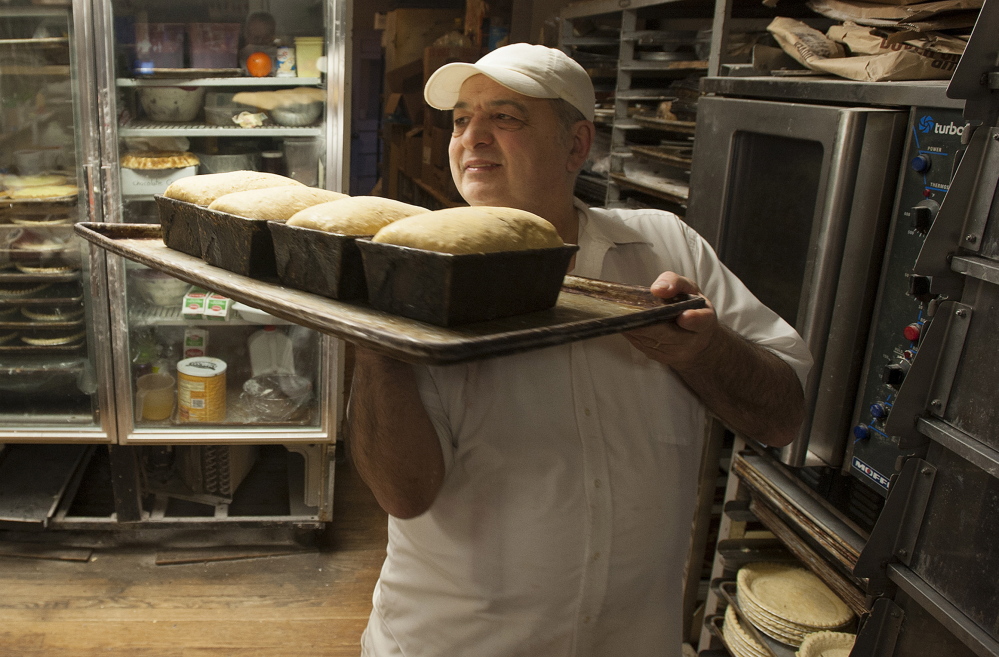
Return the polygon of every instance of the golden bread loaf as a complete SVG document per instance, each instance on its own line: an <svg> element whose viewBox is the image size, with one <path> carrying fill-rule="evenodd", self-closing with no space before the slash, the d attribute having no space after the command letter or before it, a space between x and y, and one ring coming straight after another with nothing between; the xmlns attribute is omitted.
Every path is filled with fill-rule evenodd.
<svg viewBox="0 0 999 657"><path fill-rule="evenodd" d="M305 187L302 183L287 177L264 172L250 171L235 171L222 173L197 175L182 178L170 184L163 194L167 197L203 206L207 206L222 196L236 192L282 186L296 186Z"/></svg>
<svg viewBox="0 0 999 657"><path fill-rule="evenodd" d="M209 210L214 210L252 219L284 221L303 209L319 204L345 198L346 194L305 186L280 186L232 193L218 198L208 206Z"/></svg>
<svg viewBox="0 0 999 657"><path fill-rule="evenodd" d="M371 241L453 254L486 253L504 251L549 248L562 246L563 242L551 223L532 213L511 208L480 206L444 209L404 218L392 223L378 231Z"/></svg>
<svg viewBox="0 0 999 657"><path fill-rule="evenodd" d="M288 225L314 229L343 235L358 236L373 235L385 226L397 220L410 216L428 212L425 208L408 204L392 199L373 196L355 196L311 206L297 213L286 221Z"/></svg>

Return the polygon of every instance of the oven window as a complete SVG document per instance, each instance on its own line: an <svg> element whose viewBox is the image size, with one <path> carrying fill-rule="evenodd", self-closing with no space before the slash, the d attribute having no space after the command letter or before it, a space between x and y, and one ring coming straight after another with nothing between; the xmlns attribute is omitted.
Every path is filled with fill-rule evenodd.
<svg viewBox="0 0 999 657"><path fill-rule="evenodd" d="M820 142L748 132L737 132L733 138L729 189L723 222L724 229L719 248L721 259L749 288L760 300L792 325L796 326L810 239L818 198L824 146Z"/></svg>

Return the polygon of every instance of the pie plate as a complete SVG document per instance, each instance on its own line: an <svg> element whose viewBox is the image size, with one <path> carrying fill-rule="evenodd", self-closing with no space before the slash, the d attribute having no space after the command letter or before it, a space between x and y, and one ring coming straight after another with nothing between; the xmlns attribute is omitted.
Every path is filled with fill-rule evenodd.
<svg viewBox="0 0 999 657"><path fill-rule="evenodd" d="M827 631L810 634L802 643L795 657L849 657L856 638L855 634Z"/></svg>
<svg viewBox="0 0 999 657"><path fill-rule="evenodd" d="M842 627L853 618L853 611L820 579L807 569L785 564L760 562L742 566L737 575L738 591L758 607L781 619L804 628L818 630Z"/></svg>
<svg viewBox="0 0 999 657"><path fill-rule="evenodd" d="M769 652L746 632L740 624L733 606L729 605L725 612L723 628L723 635L730 645L733 652L739 652L745 657L769 657Z"/></svg>

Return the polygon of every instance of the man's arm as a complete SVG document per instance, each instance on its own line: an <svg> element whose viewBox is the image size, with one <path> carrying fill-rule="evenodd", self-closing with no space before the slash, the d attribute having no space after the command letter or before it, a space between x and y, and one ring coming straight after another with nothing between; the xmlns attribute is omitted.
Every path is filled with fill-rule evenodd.
<svg viewBox="0 0 999 657"><path fill-rule="evenodd" d="M361 477L372 491L380 505L388 514L402 519L418 516L430 507L442 485L445 470L440 441L420 398L412 366L358 346L348 412L348 441L351 457Z"/></svg>
<svg viewBox="0 0 999 657"><path fill-rule="evenodd" d="M648 357L671 367L681 378L722 421L738 433L765 444L779 447L789 444L797 435L804 417L804 399L801 385L793 369L777 356L720 324L709 300L707 308L682 312L675 322L656 325L626 333L625 337ZM689 279L668 271L661 275L650 289L659 298L671 298L679 294L700 294L697 285Z"/></svg>

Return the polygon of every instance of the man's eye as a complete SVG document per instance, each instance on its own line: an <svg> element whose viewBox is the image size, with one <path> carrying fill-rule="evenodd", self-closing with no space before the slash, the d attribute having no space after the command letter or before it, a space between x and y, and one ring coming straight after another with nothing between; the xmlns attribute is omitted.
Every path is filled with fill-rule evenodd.
<svg viewBox="0 0 999 657"><path fill-rule="evenodd" d="M522 127L525 123L523 120L508 114L498 113L493 116L494 121L501 127L505 129L516 129Z"/></svg>

